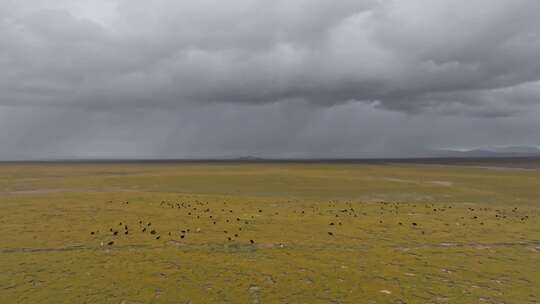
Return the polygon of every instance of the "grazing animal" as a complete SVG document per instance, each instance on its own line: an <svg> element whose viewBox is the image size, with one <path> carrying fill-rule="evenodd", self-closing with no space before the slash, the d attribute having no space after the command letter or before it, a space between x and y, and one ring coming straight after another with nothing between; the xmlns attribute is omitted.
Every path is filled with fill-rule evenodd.
<svg viewBox="0 0 540 304"><path fill-rule="evenodd" d="M150 233L153 235L157 233L155 230L152 230Z"/></svg>
<svg viewBox="0 0 540 304"><path fill-rule="evenodd" d="M118 231L114 231L113 233L115 236L118 235Z"/></svg>
<svg viewBox="0 0 540 304"><path fill-rule="evenodd" d="M90 234L93 235L96 233L92 231Z"/></svg>
<svg viewBox="0 0 540 304"><path fill-rule="evenodd" d="M107 243L109 246L113 245L114 243L114 241L111 241Z"/></svg>
<svg viewBox="0 0 540 304"><path fill-rule="evenodd" d="M253 244L254 244L254 240L250 240L250 243Z"/></svg>
<svg viewBox="0 0 540 304"><path fill-rule="evenodd" d="M160 238L160 236L158 236L157 235L156 240L159 240Z"/></svg>
<svg viewBox="0 0 540 304"><path fill-rule="evenodd" d="M332 232L328 232L328 235L333 236L333 233Z"/></svg>

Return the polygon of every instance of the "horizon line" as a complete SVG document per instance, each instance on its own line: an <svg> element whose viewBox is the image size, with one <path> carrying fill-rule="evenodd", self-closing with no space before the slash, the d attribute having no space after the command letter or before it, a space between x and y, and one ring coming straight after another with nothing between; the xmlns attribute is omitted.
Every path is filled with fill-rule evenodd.
<svg viewBox="0 0 540 304"><path fill-rule="evenodd" d="M246 163L269 162L373 162L396 161L413 161L462 160L514 160L519 159L524 160L528 160L540 159L540 155L516 155L512 156L504 155L493 155L491 156L452 156L406 157L317 157L272 157L270 158L264 157L214 158L90 158L52 158L6 159L0 160L0 163L116 163L131 163L144 162L153 163L180 162L191 163L218 162L229 163L242 162Z"/></svg>

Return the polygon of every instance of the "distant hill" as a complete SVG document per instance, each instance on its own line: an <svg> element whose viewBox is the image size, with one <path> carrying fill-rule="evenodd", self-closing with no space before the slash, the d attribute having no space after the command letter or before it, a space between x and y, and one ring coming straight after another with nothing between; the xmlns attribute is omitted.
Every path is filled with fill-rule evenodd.
<svg viewBox="0 0 540 304"><path fill-rule="evenodd" d="M434 157L460 157L464 158L471 157L479 158L484 157L529 157L540 156L540 150L538 147L528 146L511 146L507 147L496 147L482 148L466 150L439 149L430 151L430 155Z"/></svg>
<svg viewBox="0 0 540 304"><path fill-rule="evenodd" d="M231 160L246 161L259 161L264 160L266 159L254 156L243 156L239 157L235 157L231 158Z"/></svg>

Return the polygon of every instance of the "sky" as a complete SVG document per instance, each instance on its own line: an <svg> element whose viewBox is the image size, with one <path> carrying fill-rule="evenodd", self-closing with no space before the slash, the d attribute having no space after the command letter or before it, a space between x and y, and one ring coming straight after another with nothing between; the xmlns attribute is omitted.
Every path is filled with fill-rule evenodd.
<svg viewBox="0 0 540 304"><path fill-rule="evenodd" d="M0 159L113 158L213 158L250 156L284 158L328 158L415 157L427 155L432 149L459 149L491 146L540 145L540 0L233 0L91 0L0 0Z"/></svg>

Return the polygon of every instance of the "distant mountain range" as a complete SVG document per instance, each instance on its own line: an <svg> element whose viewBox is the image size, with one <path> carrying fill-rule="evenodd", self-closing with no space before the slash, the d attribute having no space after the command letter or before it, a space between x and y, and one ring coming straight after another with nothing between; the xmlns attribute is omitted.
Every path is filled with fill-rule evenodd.
<svg viewBox="0 0 540 304"><path fill-rule="evenodd" d="M433 150L429 153L431 157L461 157L465 158L470 157L529 157L540 156L540 150L538 147L528 146L509 146L507 147L494 147L465 150L439 149Z"/></svg>
<svg viewBox="0 0 540 304"><path fill-rule="evenodd" d="M540 158L540 148L533 146L508 146L504 147L485 147L473 149L427 149L414 155L379 156L357 157L327 157L263 157L250 155L238 156L210 157L168 158L155 158L115 157L81 157L75 156L53 157L47 157L36 159L20 159L4 160L0 159L0 161L41 161L60 162L64 161L69 162L128 162L147 161L151 162L184 161L188 162L219 161L260 162L271 161L319 161L323 160L338 161L364 160L369 161L374 160L397 159L415 159L438 158L504 158L521 157L525 158L530 157Z"/></svg>

